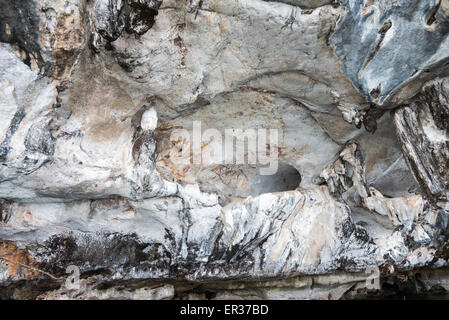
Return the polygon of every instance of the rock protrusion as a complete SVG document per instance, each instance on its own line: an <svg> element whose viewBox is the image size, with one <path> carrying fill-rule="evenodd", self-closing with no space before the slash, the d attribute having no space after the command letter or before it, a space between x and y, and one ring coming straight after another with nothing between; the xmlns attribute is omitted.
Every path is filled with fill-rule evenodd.
<svg viewBox="0 0 449 320"><path fill-rule="evenodd" d="M429 198L438 201L449 201L449 155L449 78L435 80L427 84L414 102L407 106L402 107L396 110L394 118L398 137L401 143L404 156L414 177Z"/></svg>
<svg viewBox="0 0 449 320"><path fill-rule="evenodd" d="M96 31L106 40L112 42L119 38L123 31L125 31L130 34L142 35L146 32L153 26L155 17L158 13L158 10L163 1L158 0L96 0L94 4L94 23Z"/></svg>

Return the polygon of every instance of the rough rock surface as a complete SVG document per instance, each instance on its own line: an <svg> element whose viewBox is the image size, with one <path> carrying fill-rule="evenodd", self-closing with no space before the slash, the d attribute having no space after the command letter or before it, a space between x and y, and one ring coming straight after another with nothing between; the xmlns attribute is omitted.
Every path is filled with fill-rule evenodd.
<svg viewBox="0 0 449 320"><path fill-rule="evenodd" d="M447 78L435 80L429 83L424 87L422 92L413 103L396 111L395 116L395 121L398 134L406 159L412 169L416 179L429 198L436 200L448 201L449 197L448 191L449 183L449 173L446 169L449 162L449 135L448 131L449 111L449 82Z"/></svg>
<svg viewBox="0 0 449 320"><path fill-rule="evenodd" d="M0 0L0 278L0 298L67 299L228 299L346 299L368 294L392 294L416 288L410 293L443 292L449 289L447 282L448 250L449 89L448 66L449 3L445 0L363 0L272 0L29 0L18 2ZM223 157L204 162L216 139L172 138L179 129L192 138L199 122L203 133L210 128L223 135L230 128L237 135L235 151L246 159L267 154L262 150L253 154L244 142L255 138L257 130L274 129L280 139L267 138L268 154L276 156L276 171L269 175L262 174L268 163L227 163ZM67 288L67 268L75 266L81 278L78 288ZM383 290L375 291L366 286L373 270L378 271Z"/></svg>
<svg viewBox="0 0 449 320"><path fill-rule="evenodd" d="M336 53L342 61L342 65L345 72L369 100L381 105L392 103L399 103L422 85L423 79L434 76L435 73L447 73L449 54L447 50L449 25L449 4L447 0L436 0L426 1L404 0L397 1L383 0L379 1L365 0L361 1L353 0L341 0L344 13L331 41L336 45ZM400 91L404 85L411 82L418 78L418 87L409 84L409 88Z"/></svg>

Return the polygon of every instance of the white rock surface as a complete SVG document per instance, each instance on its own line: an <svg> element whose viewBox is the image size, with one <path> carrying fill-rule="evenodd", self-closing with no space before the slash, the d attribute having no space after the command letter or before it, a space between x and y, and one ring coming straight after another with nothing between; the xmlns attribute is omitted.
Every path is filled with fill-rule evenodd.
<svg viewBox="0 0 449 320"><path fill-rule="evenodd" d="M142 113L141 126L142 130L149 130L153 131L156 129L158 120L156 109L152 108Z"/></svg>

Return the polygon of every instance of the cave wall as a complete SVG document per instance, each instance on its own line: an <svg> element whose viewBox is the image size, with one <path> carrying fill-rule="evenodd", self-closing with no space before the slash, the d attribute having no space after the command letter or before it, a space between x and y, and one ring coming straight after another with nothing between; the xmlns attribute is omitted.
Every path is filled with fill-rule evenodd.
<svg viewBox="0 0 449 320"><path fill-rule="evenodd" d="M0 261L0 285L8 298L20 280L33 285L40 281L57 282L42 289L44 298L71 297L67 292L57 291L68 266L75 265L89 282L84 297L116 298L118 293L95 289L94 284L118 281L133 283L165 280L164 290L133 288L133 297L171 298L175 295L170 281L213 281L287 279L298 277L336 276L321 292L331 292L331 286L353 283L344 279L373 267L389 273L447 266L448 194L448 48L449 3L445 0L320 1L304 0L273 1L251 0L25 0L19 3L0 0L0 87ZM270 150L277 158L276 173L264 175L260 163L195 162L195 155L184 151L199 148L201 156L210 151L211 142L171 138L180 128L192 136L197 122L204 130L213 129L222 134L227 130L274 129L280 137ZM290 283L286 292L278 295L268 290L264 298L326 297ZM235 149L247 159L254 155L243 143ZM266 287L283 286L273 282Z"/></svg>

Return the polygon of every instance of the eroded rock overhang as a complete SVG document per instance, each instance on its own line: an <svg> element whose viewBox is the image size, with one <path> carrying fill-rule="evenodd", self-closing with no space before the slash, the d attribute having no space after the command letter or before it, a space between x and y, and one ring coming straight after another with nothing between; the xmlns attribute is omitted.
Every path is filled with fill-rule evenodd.
<svg viewBox="0 0 449 320"><path fill-rule="evenodd" d="M250 0L226 1L47 1L27 1L31 18L29 26L21 15L8 15L24 22L21 26L1 24L4 31L10 34L0 48L3 70L1 76L2 135L0 180L2 257L14 262L1 266L1 283L12 286L20 280L48 280L65 276L66 266L77 265L85 276L95 275L98 282L161 280L205 281L212 280L284 278L303 275L332 274L340 270L356 273L375 266L390 271L447 266L447 120L447 79L437 79L419 90L425 81L417 79L420 73L433 78L445 70L430 67L444 61L446 1L433 5L423 1L365 2L367 12L356 2L342 0L341 7L330 1L270 1ZM180 166L171 158L187 145L172 145L167 137L173 128L189 129L194 119L221 130L230 127L270 127L284 130L279 155L282 167L276 182L261 180L250 166ZM407 27L426 39L430 46L413 50L417 42L391 41L403 34L408 40ZM383 116L383 108L419 93L413 103ZM359 126L371 116L378 125L374 135ZM23 38L24 27L32 29L33 41ZM428 26L416 22L428 11ZM296 176L290 183L281 183L287 174ZM408 68L418 68L414 76ZM374 81L378 94L370 87Z"/></svg>

